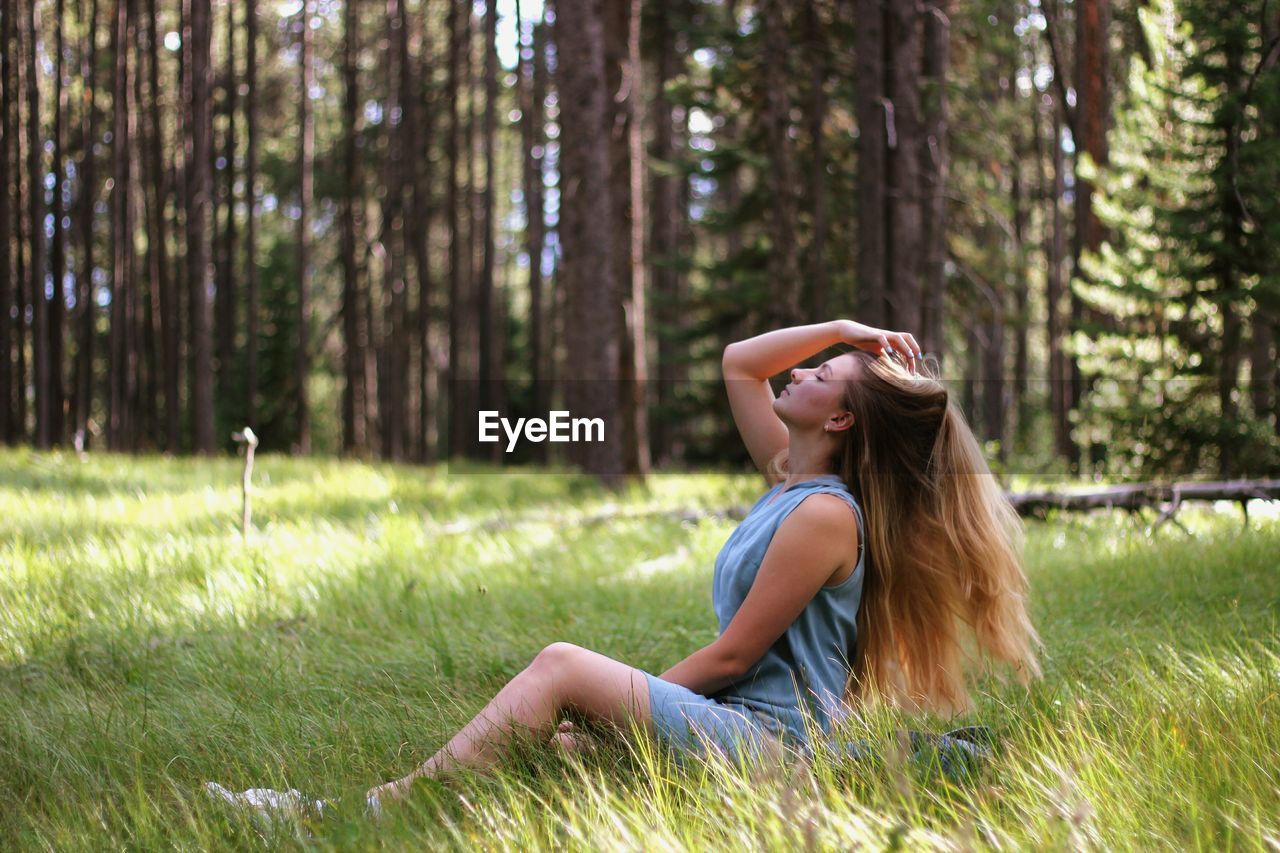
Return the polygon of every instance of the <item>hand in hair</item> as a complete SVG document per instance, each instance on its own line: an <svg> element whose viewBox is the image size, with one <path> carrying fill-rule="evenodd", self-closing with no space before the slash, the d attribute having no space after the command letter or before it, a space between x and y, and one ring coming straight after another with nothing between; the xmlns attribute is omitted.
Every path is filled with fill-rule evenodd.
<svg viewBox="0 0 1280 853"><path fill-rule="evenodd" d="M923 355L913 335L907 332L895 332L868 326L854 321L841 319L835 322L842 341L852 346L879 354L899 355L913 372L917 362Z"/></svg>

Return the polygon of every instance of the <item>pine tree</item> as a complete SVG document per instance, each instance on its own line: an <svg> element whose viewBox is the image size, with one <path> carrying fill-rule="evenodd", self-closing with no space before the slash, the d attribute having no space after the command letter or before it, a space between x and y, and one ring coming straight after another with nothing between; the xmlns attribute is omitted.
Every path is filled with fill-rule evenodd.
<svg viewBox="0 0 1280 853"><path fill-rule="evenodd" d="M1253 92L1270 91L1278 82L1274 68L1263 72L1257 10L1178 0L1161 0L1139 11L1149 47L1150 66L1142 56L1132 57L1126 109L1118 111L1109 168L1099 176L1098 214L1114 236L1097 255L1087 254L1084 265L1093 283L1072 282L1085 302L1117 318L1118 332L1088 326L1073 342L1084 372L1099 379L1083 413L1086 438L1109 445L1115 473L1146 477L1159 473L1182 476L1208 469L1220 476L1257 474L1280 465L1272 426L1250 408L1239 406L1243 321L1260 304L1275 305L1278 287L1274 248L1280 237L1276 199L1265 191L1280 179L1273 120L1275 105L1269 94L1246 110L1245 97L1251 74L1257 76Z"/></svg>

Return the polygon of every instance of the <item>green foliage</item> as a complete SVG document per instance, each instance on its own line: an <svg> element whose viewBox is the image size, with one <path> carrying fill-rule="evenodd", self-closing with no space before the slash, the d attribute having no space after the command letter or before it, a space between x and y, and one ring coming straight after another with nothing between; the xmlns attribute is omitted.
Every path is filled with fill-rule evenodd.
<svg viewBox="0 0 1280 853"><path fill-rule="evenodd" d="M1256 7L1163 0L1140 10L1151 65L1141 55L1132 57L1124 105L1116 111L1109 168L1101 171L1095 209L1112 234L1100 253L1083 258L1089 281L1072 282L1082 299L1116 319L1116 330L1088 329L1072 341L1085 373L1100 379L1077 428L1092 441L1107 443L1112 474L1146 477L1161 473L1179 475L1224 467L1223 449L1236 454L1231 473L1260 474L1280 468L1280 447L1268 413L1237 405L1243 394L1240 357L1252 314L1280 298L1280 210L1274 188L1280 184L1280 68L1256 69L1262 47ZM1228 311L1244 327L1234 332L1225 320Z"/></svg>
<svg viewBox="0 0 1280 853"><path fill-rule="evenodd" d="M261 278L262 287L259 347L259 434L264 451L287 451L298 438L297 379L295 369L299 336L297 304L298 294L297 247L293 240L282 237L272 240L264 249L265 261Z"/></svg>
<svg viewBox="0 0 1280 853"><path fill-rule="evenodd" d="M1152 541L1120 513L1067 515L1027 526L1032 618L1044 640L1045 678L1029 688L983 680L974 721L995 729L1001 751L971 784L952 784L893 757L866 765L828 759L787 765L677 764L637 734L602 735L597 752L566 759L528 745L493 776L464 776L451 789L419 783L406 805L375 824L359 814L364 791L425 761L546 643L563 639L656 673L715 637L709 590L711 563L735 523L712 517L691 523L648 511L748 503L761 491L758 477L666 476L618 497L581 475L454 466L452 470L262 456L255 472L255 528L247 544L239 537L239 464L236 460L0 453L0 763L0 833L14 849L184 848L507 849L910 847L1257 849L1280 834L1280 795L1267 757L1280 753L1280 576L1274 571L1280 525L1254 502L1248 534L1239 532L1239 513L1186 508L1178 515L1193 537L1167 524ZM233 788L293 786L336 805L324 821L282 821L267 829L209 799L200 788L209 779ZM881 711L848 721L840 736L889 744L897 728L943 725ZM617 514L609 524L580 523L616 503Z"/></svg>
<svg viewBox="0 0 1280 853"><path fill-rule="evenodd" d="M739 7L733 20L725 4L674 4L682 68L666 87L667 98L684 114L689 130L687 144L678 147L675 161L654 167L690 180L691 229L697 249L656 261L679 269L689 284L679 303L680 328L656 331L672 340L690 363L718 367L721 349L731 341L777 327L778 306L772 304L768 266L772 248L767 227L774 201L765 177L771 168L763 119L766 102L762 26L754 7ZM823 124L827 183L825 190L827 233L825 243L829 299L828 316L805 317L804 322L822 322L852 312L854 224L852 104L854 91L847 84L847 45L853 41L849 23L823 5L819 10L819 40L815 42L798 7L787 7L788 42L803 49L788 51L784 73L793 114L792 153L796 178L807 188L813 169L814 148L807 117L814 60L827 55L827 109ZM688 440L688 463L747 464L749 459L736 435L716 369L679 389L678 405L655 415L677 425ZM812 242L814 213L808 191L797 188L797 244L803 277L790 286L807 315L811 275L805 267ZM727 188L736 181L739 198L732 200ZM656 309L662 296L650 296Z"/></svg>

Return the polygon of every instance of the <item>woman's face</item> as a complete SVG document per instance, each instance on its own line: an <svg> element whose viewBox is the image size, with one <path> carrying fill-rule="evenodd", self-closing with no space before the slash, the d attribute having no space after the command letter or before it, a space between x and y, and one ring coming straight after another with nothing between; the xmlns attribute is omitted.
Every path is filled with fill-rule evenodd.
<svg viewBox="0 0 1280 853"><path fill-rule="evenodd" d="M828 360L813 368L796 368L791 371L791 381L774 401L774 411L786 424L803 429L822 428L829 423L832 430L847 426L851 418L842 402L845 381L857 377L860 366L858 359L851 354L843 354Z"/></svg>

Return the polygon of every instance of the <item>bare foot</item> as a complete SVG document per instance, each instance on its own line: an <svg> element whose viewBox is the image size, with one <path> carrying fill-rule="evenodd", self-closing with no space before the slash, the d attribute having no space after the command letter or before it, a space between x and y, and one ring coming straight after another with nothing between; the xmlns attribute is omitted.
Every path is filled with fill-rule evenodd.
<svg viewBox="0 0 1280 853"><path fill-rule="evenodd" d="M401 800L406 796L413 781L411 775L406 777L371 788L366 795L366 812L375 817L381 816L383 807L388 803Z"/></svg>
<svg viewBox="0 0 1280 853"><path fill-rule="evenodd" d="M561 723L556 732L550 739L549 744L569 753L579 752L590 746L590 737L578 732L573 722L566 720Z"/></svg>

